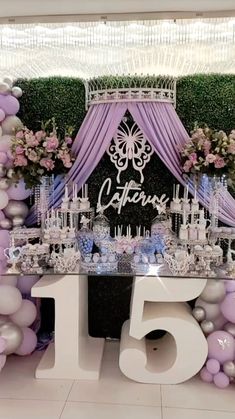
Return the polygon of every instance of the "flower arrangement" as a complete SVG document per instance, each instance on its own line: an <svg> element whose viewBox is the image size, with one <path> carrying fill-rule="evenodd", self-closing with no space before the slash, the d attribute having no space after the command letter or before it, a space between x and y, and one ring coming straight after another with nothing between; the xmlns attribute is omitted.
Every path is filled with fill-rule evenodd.
<svg viewBox="0 0 235 419"><path fill-rule="evenodd" d="M224 131L215 131L206 126L202 127L197 127L191 132L191 138L186 143L181 151L182 165L183 174L184 173L188 175L192 174L195 175L206 174L209 176L221 177L223 175L227 175L231 182L235 182L235 129L227 136Z"/></svg>
<svg viewBox="0 0 235 419"><path fill-rule="evenodd" d="M11 152L13 160L15 179L18 180L23 177L27 188L31 188L34 187L40 183L41 177L49 175L66 173L71 167L74 160L71 153L72 138L71 137L73 130L72 126L67 128L63 138L57 135L57 129L54 118L43 124L41 130L34 133L26 127L17 131L12 139Z"/></svg>

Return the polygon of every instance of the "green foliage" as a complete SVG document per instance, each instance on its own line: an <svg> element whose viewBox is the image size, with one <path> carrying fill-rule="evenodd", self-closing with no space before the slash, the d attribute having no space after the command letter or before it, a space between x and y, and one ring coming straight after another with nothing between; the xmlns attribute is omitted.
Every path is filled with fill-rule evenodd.
<svg viewBox="0 0 235 419"><path fill-rule="evenodd" d="M177 84L177 106L176 110L186 129L189 133L193 129L195 121L197 121L199 126L205 123L212 128L218 130L224 130L227 134L233 129L235 129L235 75L229 75L212 74L208 75L198 75L186 76L178 79Z"/></svg>
<svg viewBox="0 0 235 419"><path fill-rule="evenodd" d="M27 127L34 130L40 129L42 121L43 123L54 116L60 132L66 126L73 126L77 132L85 116L85 89L82 79L59 77L51 77L27 80L25 79L18 79L15 84L22 88L24 94L20 100L21 106L19 116ZM226 75L213 74L209 75L195 75L182 77L177 80L177 112L188 132L193 129L196 120L200 126L203 122L214 129L221 129L228 132L235 128L235 75ZM161 76L132 76L104 76L96 78L89 82L94 82L103 88L116 87L150 87L159 83L162 78Z"/></svg>
<svg viewBox="0 0 235 419"><path fill-rule="evenodd" d="M64 128L70 126L74 127L74 133L76 134L85 116L85 90L83 82L81 79L60 77L49 77L51 78L28 79L20 79L15 82L15 84L23 89L23 95L20 100L20 111L18 115L21 120L29 129L38 130L41 128L41 124L54 117L57 125L58 125L58 133L64 133Z"/></svg>
<svg viewBox="0 0 235 419"><path fill-rule="evenodd" d="M112 76L102 76L90 79L88 84L95 86L100 89L117 88L134 88L143 87L147 88L156 87L159 85L168 81L174 81L173 77L162 76L148 75L144 75L140 76L136 75L127 75L119 76L116 75Z"/></svg>

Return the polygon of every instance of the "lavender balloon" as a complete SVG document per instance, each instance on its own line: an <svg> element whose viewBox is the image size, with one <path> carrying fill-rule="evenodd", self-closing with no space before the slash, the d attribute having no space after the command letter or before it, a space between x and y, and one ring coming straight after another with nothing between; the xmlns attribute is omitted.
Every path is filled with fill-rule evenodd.
<svg viewBox="0 0 235 419"><path fill-rule="evenodd" d="M232 292L228 294L223 301L220 306L221 311L224 317L230 322L235 323L235 292Z"/></svg>
<svg viewBox="0 0 235 419"><path fill-rule="evenodd" d="M202 380L202 381L210 383L213 381L213 375L207 370L208 369L204 367L200 372L200 376Z"/></svg>
<svg viewBox="0 0 235 419"><path fill-rule="evenodd" d="M227 280L226 282L225 280L225 285L226 291L227 293L234 292L235 292L235 280Z"/></svg>
<svg viewBox="0 0 235 419"><path fill-rule="evenodd" d="M208 371L212 374L217 374L220 370L220 363L215 359L209 359L206 364L206 367Z"/></svg>
<svg viewBox="0 0 235 419"><path fill-rule="evenodd" d="M10 186L7 192L8 194L9 199L18 200L23 200L29 197L31 192L31 190L30 189L26 189L25 184L26 183L22 180L20 180L17 184Z"/></svg>
<svg viewBox="0 0 235 419"><path fill-rule="evenodd" d="M17 286L20 291L24 294L30 294L32 286L39 280L39 276L33 275L30 275L26 276L21 276L18 278L18 282Z"/></svg>
<svg viewBox="0 0 235 419"><path fill-rule="evenodd" d="M216 331L211 334L207 337L208 347L208 358L212 358L217 360L218 361L222 364L227 361L233 360L234 358L235 344L233 337L233 336L226 332L221 330L222 331Z"/></svg>
<svg viewBox="0 0 235 419"><path fill-rule="evenodd" d="M0 105L1 109L5 112L6 115L14 115L18 112L20 107L19 102L16 98L11 95L6 95L8 96L2 95L0 95Z"/></svg>
<svg viewBox="0 0 235 419"><path fill-rule="evenodd" d="M214 376L213 379L214 382L217 387L223 389L229 386L230 381L226 374L222 373L224 372L220 372Z"/></svg>
<svg viewBox="0 0 235 419"><path fill-rule="evenodd" d="M31 329L27 327L23 327L22 329L23 335L23 341L15 353L18 355L22 356L31 354L35 349L37 344L37 337L34 331Z"/></svg>

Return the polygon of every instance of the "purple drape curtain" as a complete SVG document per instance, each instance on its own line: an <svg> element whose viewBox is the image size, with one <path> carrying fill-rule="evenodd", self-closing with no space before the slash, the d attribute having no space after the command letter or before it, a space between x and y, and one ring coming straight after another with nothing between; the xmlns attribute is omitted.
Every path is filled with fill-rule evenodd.
<svg viewBox="0 0 235 419"><path fill-rule="evenodd" d="M72 167L66 177L66 183L71 181L78 184L78 190L81 188L100 161L112 139L127 109L127 103L112 103L110 104L98 104L90 107L81 127L74 141L72 150L77 157ZM58 178L55 180L54 191L51 195L50 206L59 207L64 193L65 182ZM33 225L36 221L36 217L34 209L32 208L27 219L27 225Z"/></svg>
<svg viewBox="0 0 235 419"><path fill-rule="evenodd" d="M128 103L128 108L134 119L153 148L167 167L183 186L186 182L182 175L180 164L180 155L179 150L188 138L188 135L173 106L168 103L157 103L149 102L143 103L139 102L135 103ZM235 226L235 200L228 191L224 189L220 193L220 200L219 217L221 221L231 226ZM201 185L198 192L198 196L201 204L208 209L210 201L210 195L208 189L206 189ZM189 184L189 189L193 192L194 187L192 181Z"/></svg>
<svg viewBox="0 0 235 419"><path fill-rule="evenodd" d="M127 109L129 110L137 124L140 128L147 139L166 166L181 184L185 185L186 182L182 175L180 167L180 154L179 150L189 137L174 108L171 103L155 102L130 102L128 103L121 103L99 104L91 106L75 139L72 150L77 156L73 166L66 177L66 182L72 181L78 183L78 191L89 177L97 165L107 149ZM228 225L235 226L235 200L225 189L221 194L221 204L219 216L221 220ZM50 205L59 206L64 192L64 183L59 176L55 181L54 192L51 196L51 200ZM198 193L199 199L204 206L208 208L209 204L209 196L207 191L201 186ZM28 226L36 222L36 217L32 208L27 221ZM193 192L193 183L189 184L191 192Z"/></svg>

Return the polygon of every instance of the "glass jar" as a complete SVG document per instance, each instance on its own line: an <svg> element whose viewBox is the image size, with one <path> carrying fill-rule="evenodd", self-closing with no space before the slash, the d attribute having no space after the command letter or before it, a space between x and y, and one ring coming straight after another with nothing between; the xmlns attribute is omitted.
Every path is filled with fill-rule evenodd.
<svg viewBox="0 0 235 419"><path fill-rule="evenodd" d="M94 240L98 247L99 246L100 242L104 240L107 240L110 236L110 226L109 221L106 216L102 213L100 213L94 218L93 223L93 228Z"/></svg>
<svg viewBox="0 0 235 419"><path fill-rule="evenodd" d="M166 237L172 235L171 232L169 221L167 217L167 215L162 213L162 214L157 215L152 222L151 229L151 237L155 244L155 250L157 254L163 254L165 250L166 246Z"/></svg>
<svg viewBox="0 0 235 419"><path fill-rule="evenodd" d="M77 237L78 243L78 247L80 251L83 256L92 253L93 246L94 242L94 238L93 233L87 226L83 226L79 232L78 231Z"/></svg>

